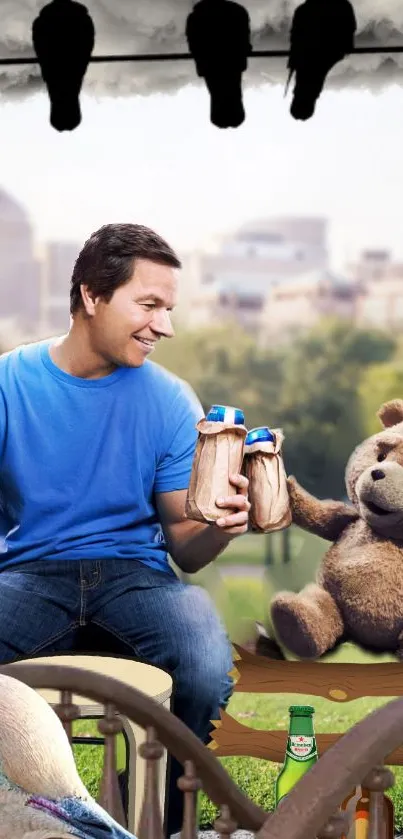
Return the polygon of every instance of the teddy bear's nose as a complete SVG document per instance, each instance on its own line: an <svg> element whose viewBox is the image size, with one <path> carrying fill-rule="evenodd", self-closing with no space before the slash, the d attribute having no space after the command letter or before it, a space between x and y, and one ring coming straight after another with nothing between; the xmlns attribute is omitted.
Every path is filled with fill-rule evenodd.
<svg viewBox="0 0 403 839"><path fill-rule="evenodd" d="M376 469L371 472L371 475L374 481L377 481L382 479L385 478L385 474L382 470Z"/></svg>

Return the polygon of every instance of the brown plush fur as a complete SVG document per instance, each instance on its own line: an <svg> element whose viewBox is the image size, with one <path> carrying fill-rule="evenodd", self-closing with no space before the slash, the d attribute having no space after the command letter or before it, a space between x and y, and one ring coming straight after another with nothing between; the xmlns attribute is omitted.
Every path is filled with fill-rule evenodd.
<svg viewBox="0 0 403 839"><path fill-rule="evenodd" d="M278 639L291 653L301 658L319 658L342 640L351 640L368 649L395 653L403 660L403 400L394 400L382 406L378 414L385 429L359 445L350 458L346 471L346 488L353 507L340 502L319 500L310 495L291 477L288 481L294 523L314 534L333 542L322 561L315 584L309 584L299 593L280 592L272 599L271 616Z"/></svg>

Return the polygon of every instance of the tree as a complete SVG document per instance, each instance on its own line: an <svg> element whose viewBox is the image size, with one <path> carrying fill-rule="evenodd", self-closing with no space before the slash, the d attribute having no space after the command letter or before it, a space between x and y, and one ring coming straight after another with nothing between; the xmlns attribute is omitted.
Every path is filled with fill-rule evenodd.
<svg viewBox="0 0 403 839"><path fill-rule="evenodd" d="M365 431L365 436L369 436L376 433L381 430L381 425L379 420L376 415L379 408L384 402L398 398L403 398L403 361L396 361L398 362L373 365L366 370L362 378L359 391L362 413L362 420Z"/></svg>
<svg viewBox="0 0 403 839"><path fill-rule="evenodd" d="M232 405L243 408L248 429L262 425L283 428L285 433L284 457L287 471L294 474L307 489L320 497L341 497L345 495L344 472L347 459L355 446L367 433L365 416L367 409L363 413L361 384L364 376L374 365L386 366L395 351L395 340L384 333L376 330L357 329L344 321L324 320L312 330L289 345L271 350L257 348L252 337L243 332L236 323L192 332L179 332L173 341L163 342L155 354L155 360L190 383L201 401L205 411L214 403Z"/></svg>
<svg viewBox="0 0 403 839"><path fill-rule="evenodd" d="M344 321L326 320L321 323L308 334L296 340L290 349L285 362L281 411L286 438L285 454L287 468L297 476L308 490L319 496L341 497L345 494L344 473L346 462L352 450L362 438L364 433L361 407L358 389L364 370L375 362L384 361L393 353L395 346L394 340L379 331L356 329Z"/></svg>
<svg viewBox="0 0 403 839"><path fill-rule="evenodd" d="M223 326L189 332L178 332L174 340L162 344L152 357L165 367L188 381L196 392L206 412L213 403L237 406L244 410L248 428L275 423L278 417L278 395L281 388L282 374L282 356L274 353L258 350L252 337L241 330L237 324L227 324Z"/></svg>

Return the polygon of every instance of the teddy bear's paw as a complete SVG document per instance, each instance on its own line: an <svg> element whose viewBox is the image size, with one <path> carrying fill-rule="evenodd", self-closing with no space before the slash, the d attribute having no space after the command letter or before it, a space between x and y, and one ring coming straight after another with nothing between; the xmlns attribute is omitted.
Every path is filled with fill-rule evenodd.
<svg viewBox="0 0 403 839"><path fill-rule="evenodd" d="M323 635L318 617L318 610L315 605L293 593L280 593L273 599L271 607L271 616L276 633L281 644L285 646L292 654L300 658L309 659L319 658L328 649Z"/></svg>
<svg viewBox="0 0 403 839"><path fill-rule="evenodd" d="M304 492L302 488L299 484L297 480L294 476L291 475L287 477L287 487L290 499L298 498Z"/></svg>

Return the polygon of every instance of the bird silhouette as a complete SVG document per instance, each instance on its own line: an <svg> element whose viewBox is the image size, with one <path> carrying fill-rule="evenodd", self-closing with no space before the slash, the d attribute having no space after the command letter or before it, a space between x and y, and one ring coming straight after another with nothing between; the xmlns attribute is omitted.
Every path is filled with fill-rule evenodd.
<svg viewBox="0 0 403 839"><path fill-rule="evenodd" d="M296 120L307 120L314 114L316 103L323 89L326 77L332 67L354 49L354 37L357 26L354 10L349 0L306 0L295 11L292 22L290 37L290 51L288 64L289 74L286 91L293 75L295 74L295 84L290 112Z"/></svg>
<svg viewBox="0 0 403 839"><path fill-rule="evenodd" d="M242 90L242 75L247 67L247 58L251 51L249 14L244 7L232 0L199 0L187 18L186 33L189 49L195 61L197 74L204 78L211 98L211 123L220 128L237 127L242 124L245 118Z"/></svg>
<svg viewBox="0 0 403 839"><path fill-rule="evenodd" d="M51 104L50 123L57 131L73 130L81 123L81 113L79 96L84 78L95 42L95 29L91 18L85 6L73 0L53 0L43 8L33 23L32 30L33 46L39 62L43 79L47 87Z"/></svg>
<svg viewBox="0 0 403 839"><path fill-rule="evenodd" d="M27 839L31 836L53 839L134 839L132 834L118 824L89 794L78 774L69 742L59 718L41 695L18 680L0 673L0 839Z"/></svg>

